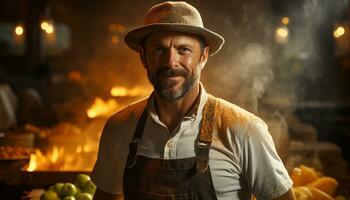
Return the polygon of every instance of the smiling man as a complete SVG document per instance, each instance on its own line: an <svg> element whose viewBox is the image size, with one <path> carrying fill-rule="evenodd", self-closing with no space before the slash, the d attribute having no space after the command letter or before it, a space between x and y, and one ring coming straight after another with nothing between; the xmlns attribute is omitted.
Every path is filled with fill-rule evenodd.
<svg viewBox="0 0 350 200"><path fill-rule="evenodd" d="M273 142L266 125L261 119L237 106L208 94L199 81L201 72L205 65L209 56L213 55L219 51L224 42L223 37L208 29L204 28L200 14L194 7L184 2L165 2L154 6L148 11L144 25L127 33L125 40L129 47L138 52L155 91L148 98L134 103L119 111L108 120L101 137L98 157L92 173L92 179L98 187L94 199L99 200L119 199L132 200L155 199L194 200L250 200L253 194L257 199L294 199L291 180L281 160L276 152Z"/></svg>

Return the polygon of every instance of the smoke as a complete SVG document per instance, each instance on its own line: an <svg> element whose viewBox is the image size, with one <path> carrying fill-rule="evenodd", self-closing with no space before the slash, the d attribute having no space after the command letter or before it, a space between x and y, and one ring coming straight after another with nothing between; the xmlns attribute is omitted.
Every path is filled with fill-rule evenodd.
<svg viewBox="0 0 350 200"><path fill-rule="evenodd" d="M242 51L238 51L233 57L232 61L234 67L225 72L221 80L223 85L231 86L232 92L230 96L236 103L248 110L257 114L258 110L258 101L264 94L268 86L273 80L273 72L271 68L272 56L270 49L258 43L248 43ZM222 90L223 93L228 93L228 90Z"/></svg>
<svg viewBox="0 0 350 200"><path fill-rule="evenodd" d="M266 107L282 111L288 109L288 114L292 112L299 99L303 99L306 93L311 93L306 86L316 84L319 79L326 74L327 54L332 44L328 44L326 34L331 34L334 21L342 14L347 7L348 0L337 0L333 1L317 0L284 1L270 0L260 0L238 1L222 0L219 4L215 1L201 2L193 0L188 2L199 9L206 27L224 36L226 40L224 47L218 54L210 58L202 73L202 81L209 92L241 106L254 113L259 113ZM84 8L86 12L92 9L94 14L87 30L93 31L95 38L86 62L87 68L87 75L97 86L97 90L106 88L110 89L114 85L123 85L129 87L139 85L151 88L144 70L137 54L130 50L122 41L125 34L134 27L141 25L146 11L150 6L161 1L154 0L143 3L128 1L117 2L109 1L97 7L104 12L97 12L94 6ZM287 26L289 30L289 42L282 45L276 43L274 39L274 30L281 25L280 19L284 16L288 16L291 22ZM125 33L117 33L108 32L108 24L118 22L126 27ZM112 45L110 40L114 33L121 39L118 44ZM275 99L280 99L277 103ZM133 4L138 6L129 6Z"/></svg>
<svg viewBox="0 0 350 200"><path fill-rule="evenodd" d="M322 94L322 86L318 86L322 80L333 81L337 78L332 76L332 56L333 46L332 39L333 26L346 10L348 2L347 0L328 1L318 0L288 1L270 1L227 2L224 7L232 12L225 12L225 9L218 13L204 12L210 16L215 15L216 21L209 25L225 37L226 41L225 47L217 56L212 58L204 72L203 81L211 92L243 107L252 112L261 114L267 108L280 111L285 115L291 114L300 100ZM275 29L282 26L281 19L285 16L289 17L290 23L285 26L289 29L288 42L284 44L279 44L273 39Z"/></svg>
<svg viewBox="0 0 350 200"><path fill-rule="evenodd" d="M269 19L267 1L251 2L231 2L226 5L228 10L232 9L231 12L222 12L215 18L219 19L213 24L206 24L215 27L213 29L224 36L226 40L225 46L217 56L210 58L207 68L204 71L203 80L209 91L254 113L258 113L258 101L264 94L269 85L273 82L274 77L273 68L273 55L271 30L273 29ZM207 15L215 14L208 12Z"/></svg>

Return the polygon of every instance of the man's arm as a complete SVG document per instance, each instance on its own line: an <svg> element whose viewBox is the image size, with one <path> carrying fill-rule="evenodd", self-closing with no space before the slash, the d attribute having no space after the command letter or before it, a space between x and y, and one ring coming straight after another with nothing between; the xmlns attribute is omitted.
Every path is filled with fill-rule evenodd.
<svg viewBox="0 0 350 200"><path fill-rule="evenodd" d="M292 187L291 189L286 192L286 193L279 197L273 200L295 200L295 198L294 193Z"/></svg>
<svg viewBox="0 0 350 200"><path fill-rule="evenodd" d="M94 200L124 200L123 195L119 195L108 193L104 191L97 188L97 189L94 196Z"/></svg>

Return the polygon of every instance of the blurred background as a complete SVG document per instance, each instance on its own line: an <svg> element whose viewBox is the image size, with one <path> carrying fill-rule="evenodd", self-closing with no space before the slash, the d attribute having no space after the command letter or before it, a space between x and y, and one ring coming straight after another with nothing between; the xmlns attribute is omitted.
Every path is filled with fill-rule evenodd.
<svg viewBox="0 0 350 200"><path fill-rule="evenodd" d="M67 0L13 0L0 2L0 149L0 184L0 196L7 197L15 192L68 179L76 172L90 172L95 161L101 131L108 116L131 102L148 96L152 90L138 55L127 47L123 40L127 32L142 24L146 11L160 0L105 0L101 1ZM303 163L326 175L334 177L340 182L337 193L349 198L350 184L349 164L350 160L350 85L350 8L348 0L294 0L290 1L272 0L223 0L215 1L193 0L188 2L197 8L201 13L205 26L224 36L226 42L221 51L209 59L200 79L208 92L236 104L261 117L266 121L279 153L291 174L293 168Z"/></svg>

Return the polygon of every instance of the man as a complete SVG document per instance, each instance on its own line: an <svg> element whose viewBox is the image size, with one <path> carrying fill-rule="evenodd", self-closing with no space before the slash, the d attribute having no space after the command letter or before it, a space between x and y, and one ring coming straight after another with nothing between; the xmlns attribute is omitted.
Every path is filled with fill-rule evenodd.
<svg viewBox="0 0 350 200"><path fill-rule="evenodd" d="M101 136L98 157L91 177L98 187L94 199L98 200L121 199L131 200L140 199L191 199L206 200L251 199L252 194L258 199L294 199L292 183L284 166L277 154L271 137L264 122L252 114L230 103L207 94L198 80L209 56L219 51L225 40L221 36L203 27L201 16L194 7L184 2L166 2L153 6L147 13L145 25L126 34L125 42L134 50L138 51L154 90L150 97L130 105L113 115L108 121Z"/></svg>

